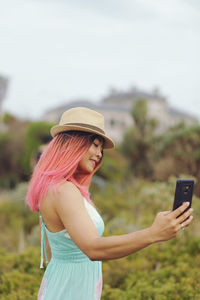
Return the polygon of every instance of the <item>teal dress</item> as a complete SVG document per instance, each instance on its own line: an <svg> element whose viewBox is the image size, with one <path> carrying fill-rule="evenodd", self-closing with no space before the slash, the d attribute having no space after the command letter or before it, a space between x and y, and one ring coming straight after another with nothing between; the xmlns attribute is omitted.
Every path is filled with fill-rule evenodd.
<svg viewBox="0 0 200 300"><path fill-rule="evenodd" d="M65 229L55 233L50 232L47 228L40 213L40 217L42 221L41 230L41 269L43 266L43 245L45 251L46 261L47 259L45 237L45 232L46 232L51 250L51 259L45 271L38 294L38 300L100 300L102 289L102 261L91 261L75 244ZM88 213L97 229L99 236L102 236L104 229L104 223L101 217L95 208L83 197L85 207Z"/></svg>

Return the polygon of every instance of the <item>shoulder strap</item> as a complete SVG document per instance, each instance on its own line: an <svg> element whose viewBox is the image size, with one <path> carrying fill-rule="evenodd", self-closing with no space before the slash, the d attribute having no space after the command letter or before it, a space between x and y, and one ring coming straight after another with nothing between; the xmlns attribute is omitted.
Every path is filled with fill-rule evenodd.
<svg viewBox="0 0 200 300"><path fill-rule="evenodd" d="M44 222L41 214L39 210L39 212L41 221L41 257L40 268L44 268L43 263L43 246L44 248L44 249L46 261L48 264L47 252L46 248L45 233L45 224Z"/></svg>

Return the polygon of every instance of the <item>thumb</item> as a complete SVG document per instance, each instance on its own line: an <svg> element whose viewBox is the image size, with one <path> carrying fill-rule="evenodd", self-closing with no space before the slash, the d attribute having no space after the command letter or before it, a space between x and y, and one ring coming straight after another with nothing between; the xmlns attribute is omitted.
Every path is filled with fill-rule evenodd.
<svg viewBox="0 0 200 300"><path fill-rule="evenodd" d="M170 211L164 211L162 212L165 217L167 215L172 212Z"/></svg>

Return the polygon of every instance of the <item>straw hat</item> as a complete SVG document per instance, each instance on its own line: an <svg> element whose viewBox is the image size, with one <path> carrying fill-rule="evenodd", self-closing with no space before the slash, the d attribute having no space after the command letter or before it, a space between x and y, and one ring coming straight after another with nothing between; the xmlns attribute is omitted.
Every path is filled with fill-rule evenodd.
<svg viewBox="0 0 200 300"><path fill-rule="evenodd" d="M114 147L114 143L111 138L107 137L104 131L104 119L103 115L93 110L83 107L75 107L64 112L61 117L59 124L52 127L50 132L53 137L57 134L61 132L64 132L73 130L77 131L90 132L98 135L104 138L105 141L104 148L112 148Z"/></svg>

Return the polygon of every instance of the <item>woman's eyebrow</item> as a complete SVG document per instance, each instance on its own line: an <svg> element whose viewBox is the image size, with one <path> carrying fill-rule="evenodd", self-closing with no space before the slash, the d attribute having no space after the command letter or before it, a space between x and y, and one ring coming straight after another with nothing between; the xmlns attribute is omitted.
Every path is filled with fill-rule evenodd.
<svg viewBox="0 0 200 300"><path fill-rule="evenodd" d="M95 139L94 140L95 143L98 142L98 147L100 144L102 152L104 148L104 141L97 138Z"/></svg>

